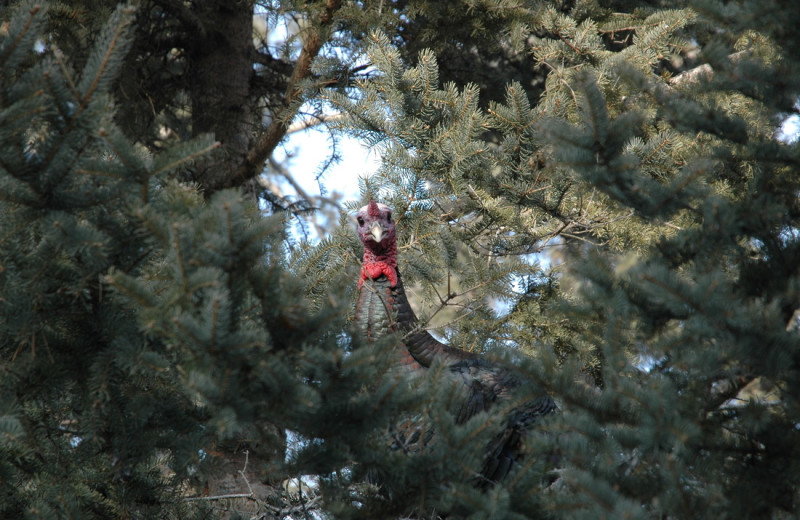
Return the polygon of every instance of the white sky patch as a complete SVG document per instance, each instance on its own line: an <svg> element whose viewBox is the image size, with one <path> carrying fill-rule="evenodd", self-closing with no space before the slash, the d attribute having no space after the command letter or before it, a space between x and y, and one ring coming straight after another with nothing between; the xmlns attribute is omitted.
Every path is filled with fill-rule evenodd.
<svg viewBox="0 0 800 520"><path fill-rule="evenodd" d="M796 142L800 134L800 116L796 115L790 115L781 125L778 135L778 139L782 142L790 144Z"/></svg>
<svg viewBox="0 0 800 520"><path fill-rule="evenodd" d="M372 175L380 165L380 158L377 151L371 151L357 139L349 137L341 137L337 139L336 152L341 160L327 166L334 152L332 136L325 127L314 127L307 130L291 134L280 149L276 150L276 159L280 162L289 157L288 168L295 181L309 196L330 195L335 192L341 194L344 200L359 199L358 178ZM286 194L295 193L293 189L286 185Z"/></svg>
<svg viewBox="0 0 800 520"><path fill-rule="evenodd" d="M325 124L316 124L305 130L290 133L279 148L274 153L275 160L286 167L293 180L305 192L302 196L287 182L278 178L274 180L286 196L296 200L304 197L326 196L332 198L338 193L344 201L359 199L358 178L369 176L379 168L381 159L377 151L372 152L359 140L339 134L335 141ZM277 56L286 51L292 59L300 52L301 42L297 35L299 29L295 19L290 16L283 16L270 21L265 10L256 5L254 12L254 45L258 47L265 44L271 55ZM316 112L315 108L308 104L300 108L292 124L297 125L305 119L313 121L310 115ZM325 48L321 57L326 53L332 53L347 62L351 52L346 47ZM323 109L323 117L336 116L337 111L328 106ZM363 64L366 57L362 56L351 65ZM339 159L331 163L334 153Z"/></svg>
<svg viewBox="0 0 800 520"><path fill-rule="evenodd" d="M275 160L284 166L295 184L302 190L302 194L287 180L277 174L273 179L284 196L293 201L321 196L334 201L341 205L345 202L360 199L359 177L369 177L380 167L381 158L377 148L370 149L361 141L355 138L339 135L334 143L333 137L328 129L323 125L318 125L308 129L290 134L279 148L275 150ZM324 237L324 229L329 229L324 212L319 212L302 221L293 218L290 228L292 236L297 240L315 243ZM339 160L330 161L335 153ZM319 199L319 208L326 203Z"/></svg>

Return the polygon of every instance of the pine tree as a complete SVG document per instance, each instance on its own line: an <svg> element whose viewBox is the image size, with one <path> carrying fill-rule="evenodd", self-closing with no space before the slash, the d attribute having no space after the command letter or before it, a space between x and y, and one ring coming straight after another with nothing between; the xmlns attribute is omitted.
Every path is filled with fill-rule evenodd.
<svg viewBox="0 0 800 520"><path fill-rule="evenodd" d="M182 179L219 146L207 135L154 150L130 140L115 122L116 107L112 93L133 39L134 9L122 6L110 18L77 72L62 51L46 45L47 8L30 2L14 10L0 46L3 114L2 147L2 372L2 513L3 517L176 518L209 517L217 512L280 516L318 509L324 499L326 510L349 510L353 486L365 486L364 471L371 467L392 468L386 453L386 428L399 414L411 411L416 392L402 392L378 351L352 335L344 320L351 303L343 292L353 288L344 274L326 294L326 306L316 306L306 297L314 280L287 263L284 215L265 216L238 190L221 191L206 197ZM316 475L325 495L292 494L276 483L304 475ZM284 457L285 430L303 442L303 449L287 461ZM232 459L236 463L233 483L229 479ZM364 463L351 471L354 459Z"/></svg>
<svg viewBox="0 0 800 520"><path fill-rule="evenodd" d="M525 293L491 335L519 348L532 348L542 364L530 367L535 377L548 382L564 406L551 440L562 456L557 483L542 493L544 512L567 518L771 516L790 517L797 512L795 362L798 350L797 311L796 146L776 140L777 121L796 110L797 81L792 50L796 44L783 23L772 20L767 34L749 20L767 17L755 3L741 2L736 17L714 3L681 10L644 10L585 18L541 6L534 26L547 36L531 43L535 63L549 68L545 92L534 104L522 85L510 82L503 102L480 109L473 86L440 85L435 56L421 52L416 66L408 67L388 39L376 34L371 57L381 73L354 96L333 96L334 102L348 112L359 135L383 146L387 159L378 182L364 188L389 200L406 220L406 264L428 287L427 298L438 306L456 303L436 298L436 286L444 285L448 261L426 251L426 241L440 242L430 249L448 251L445 239L425 230L446 227L478 262L461 261L455 269L465 281L477 266L495 263L528 281ZM565 273L555 275L518 268L503 256L538 251L559 237ZM480 330L485 311L450 326L448 337L464 346L464 331ZM514 296L488 284L464 306L476 306L489 295ZM516 500L493 514L535 513ZM795 20L797 8L783 5L770 12Z"/></svg>
<svg viewBox="0 0 800 520"><path fill-rule="evenodd" d="M352 431L322 431L329 416L346 423L360 421L366 428L386 421L368 394L365 406L352 409L354 390L379 374L381 363L363 363L372 350L354 351L338 336L345 313L337 303L338 293L330 293L328 308L308 309L299 279L286 267L283 215L266 218L237 191L223 191L205 201L195 187L174 180L218 145L208 137L185 141L155 154L129 140L114 122L115 105L110 92L131 43L133 9L122 6L112 15L80 71L74 71L65 55L51 49L38 52L47 10L33 3L17 8L0 45L2 77L2 254L0 276L2 291L2 463L2 516L10 518L194 518L226 506L224 501L201 496L209 480L220 479L220 447L235 441L244 461L234 493L253 515L304 509L276 489L266 492L260 481L341 469L347 448L326 449L328 459L301 461L283 468L283 431L288 428L307 438L317 437L358 445L362 439Z"/></svg>
<svg viewBox="0 0 800 520"><path fill-rule="evenodd" d="M113 2L21 3L3 11L0 48L0 418L0 516L11 518L207 518L240 514L256 518L348 517L599 518L791 517L797 515L798 209L797 142L779 141L775 131L786 114L797 114L797 8L792 2L599 2L266 2L258 6L272 24L288 12L302 22L280 51L252 42L252 3L154 1L116 8ZM423 321L451 344L509 363L551 392L562 410L528 437L525 462L504 481L482 492L472 487L483 449L504 418L488 413L457 426L449 412L452 390L436 370L411 380L398 376L381 353L400 338L365 344L348 319L361 255L346 214L372 197L392 204L398 221L402 269ZM333 107L346 114L331 126L382 149L383 165L317 246L287 239L286 225L291 201L250 181L269 176L269 157L301 111ZM427 420L437 439L417 453L393 449L392 429L404 420Z"/></svg>
<svg viewBox="0 0 800 520"><path fill-rule="evenodd" d="M175 445L174 440L196 436L197 413L184 392L176 391L167 359L141 336L131 310L114 303L104 279L113 267L135 274L150 258L148 241L132 222L134 208L146 204L159 191L160 177L211 146L209 142L196 141L159 158L149 158L122 137L112 121L114 102L108 93L130 42L131 11L122 7L112 16L80 73L75 72L61 53L36 53L46 9L32 3L15 10L2 41L2 229L2 273L3 517L96 517L125 516L132 509L143 515L156 514L164 503L181 516L181 503L172 501L174 491L162 485L158 460L163 451ZM175 453L185 459L197 458L190 448ZM147 365L165 370L141 370Z"/></svg>

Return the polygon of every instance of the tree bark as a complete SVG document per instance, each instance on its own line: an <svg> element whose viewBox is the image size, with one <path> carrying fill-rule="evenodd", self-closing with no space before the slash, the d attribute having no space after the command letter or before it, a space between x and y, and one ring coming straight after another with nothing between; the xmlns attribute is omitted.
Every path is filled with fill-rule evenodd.
<svg viewBox="0 0 800 520"><path fill-rule="evenodd" d="M192 135L212 133L221 144L222 153L215 160L199 169L194 177L207 196L220 189L242 186L260 174L266 162L284 137L299 108L305 80L310 77L312 63L327 40L336 12L341 7L341 0L326 0L319 14L311 20L303 35L303 47L293 69L283 96L269 126L261 129L258 106L259 92L253 88L255 51L252 41L252 5L248 2L229 2L219 0L212 2L199 2L195 14L202 27L197 39L189 48L189 75L193 81L190 87L192 103Z"/></svg>
<svg viewBox="0 0 800 520"><path fill-rule="evenodd" d="M212 133L221 144L222 153L212 162L203 166L196 174L196 180L207 195L226 185L240 184L232 181L231 176L247 156L257 121L257 100L250 89L253 76L253 8L251 2L231 2L224 0L210 2L198 2L195 13L203 28L200 37L189 45L189 74L192 79L190 87L192 103L192 135Z"/></svg>
<svg viewBox="0 0 800 520"><path fill-rule="evenodd" d="M270 125L261 135L235 173L228 178L228 184L223 187L228 187L248 181L258 175L277 146L285 136L299 108L298 102L303 92L302 82L311 75L311 66L326 40L334 19L335 12L341 7L341 0L326 0L324 9L317 20L313 20L303 36L303 46L290 79L278 113L274 114Z"/></svg>

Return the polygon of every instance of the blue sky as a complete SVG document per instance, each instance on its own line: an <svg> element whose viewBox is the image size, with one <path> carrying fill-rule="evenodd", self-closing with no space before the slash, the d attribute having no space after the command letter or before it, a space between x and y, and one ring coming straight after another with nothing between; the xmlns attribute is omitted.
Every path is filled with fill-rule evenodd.
<svg viewBox="0 0 800 520"><path fill-rule="evenodd" d="M321 125L307 130L291 134L277 152L277 160L282 160L287 153L292 155L289 164L289 168L296 182L301 185L308 195L321 195L316 177L329 160L332 154L330 133ZM377 170L380 164L380 159L377 150L370 150L362 143L353 137L340 137L338 145L341 161L329 167L322 177L322 182L326 189L342 194L345 201L359 198L358 177L369 176ZM779 139L788 142L795 141L800 133L800 117L792 116L785 121L779 132ZM287 193L295 193L287 185Z"/></svg>
<svg viewBox="0 0 800 520"><path fill-rule="evenodd" d="M276 158L280 163L288 152L292 157L288 165L293 178L306 192L309 196L317 196L322 194L316 177L329 160L332 153L330 136L323 124L307 130L291 134L276 152ZM329 191L326 196L335 191L343 195L344 200L358 199L358 177L370 175L378 169L381 160L376 150L371 151L362 143L352 137L340 137L338 153L342 160L328 168L322 177L322 185ZM254 17L254 45L259 46L258 39L263 38L275 54L286 43L288 34L294 33L297 29L292 20L288 18L277 21L274 25L268 26L266 18L257 8ZM778 139L785 142L795 142L800 134L800 117L793 115L785 120L777 134ZM294 190L286 184L282 186L286 194L294 194ZM294 53L300 52L297 42L293 42ZM306 113L301 109L300 113Z"/></svg>
<svg viewBox="0 0 800 520"><path fill-rule="evenodd" d="M278 151L277 160L283 159L287 153L292 156L289 162L289 169L295 180L310 196L321 195L319 186L316 178L327 163L332 154L330 133L322 126L289 135ZM369 176L378 168L380 159L376 151L371 151L359 141L350 137L340 137L338 141L338 151L342 160L338 163L331 165L324 173L321 180L327 190L339 192L347 200L357 199L359 195L358 184L358 177ZM292 189L287 187L287 193L293 193Z"/></svg>

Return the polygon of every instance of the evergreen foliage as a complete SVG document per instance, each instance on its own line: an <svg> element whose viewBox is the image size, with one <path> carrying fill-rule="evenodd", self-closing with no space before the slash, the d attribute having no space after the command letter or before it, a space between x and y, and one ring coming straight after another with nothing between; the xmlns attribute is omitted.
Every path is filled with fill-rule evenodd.
<svg viewBox="0 0 800 520"><path fill-rule="evenodd" d="M60 53L34 51L46 11L34 4L19 7L3 40L2 217L2 467L2 516L9 518L206 518L211 502L186 500L200 493L215 467L217 447L232 439L253 455L277 452L283 465L282 435L276 424L305 436L360 445L360 435L324 429L328 415L345 422L386 423L374 405L352 408L355 390L374 377L381 364L363 363L365 354L346 356L342 341L330 331L341 330L344 313L335 294L329 294L331 305L317 312L306 307L300 281L286 269L283 241L283 216L265 218L236 192L220 192L205 203L194 188L169 179L217 146L207 137L184 142L155 155L128 140L113 122L114 104L108 90L129 43L133 10L122 6L109 21L82 71L75 73ZM346 450L322 460L301 461L289 472L328 473L343 466Z"/></svg>
<svg viewBox="0 0 800 520"><path fill-rule="evenodd" d="M800 388L798 142L778 139L778 125L798 108L798 6L788 1L576 2L262 2L258 6L272 23L288 12L303 22L280 51L252 42L252 3L191 3L162 0L115 7L114 2L20 3L3 10L0 46L0 516L4 518L214 518L238 513L253 518L727 518L790 518L798 515ZM456 425L450 412L455 395L437 367L412 379L396 372L382 353L401 339L391 336L367 345L349 321L362 254L346 215L373 197L393 206L399 234L400 267L422 321L450 344L510 364L553 395L561 409L526 438L528 456L506 480L482 492L474 486L483 448L503 425L505 409ZM302 107L334 107L345 115L331 126L382 150L383 166L362 183L362 200L348 202L326 238L313 246L286 239L288 200L252 183ZM435 434L432 441L398 443L398 426L407 421ZM229 44L230 70L212 68L226 58L211 42Z"/></svg>
<svg viewBox="0 0 800 520"><path fill-rule="evenodd" d="M551 68L544 96L533 106L520 84L509 83L504 103L491 103L485 111L475 104L475 87L435 86L438 78L434 56L420 52L416 66L406 66L386 38L378 34L370 57L380 72L376 80L363 83L355 96L331 96L334 103L353 115L349 123L386 149L380 184L367 187L386 198L408 218L407 253L424 248L416 231L426 219L431 227L446 225L470 253L507 267L503 255L535 251L559 236L568 252L568 272L549 283L569 284L544 312L523 297L504 321L504 344L536 349L544 368L533 368L534 377L549 382L565 409L551 439L561 455L559 479L544 495L545 509L564 518L779 516L796 514L797 494L793 460L798 440L794 374L798 340L794 314L797 308L796 145L779 144L774 136L777 117L792 109L784 92L776 96L756 78L774 77L775 62L788 74L777 46L750 26L741 34L730 21L725 37L706 40L696 69L671 75L663 67L691 47L689 37L704 37L705 16L723 13L709 9L631 13L622 26L616 17L578 20L550 9L540 20L542 29L560 36L533 44L535 62ZM527 285L533 300L545 304L541 282ZM541 280L544 275L515 267L507 273ZM460 281L470 280L472 263L459 265ZM438 210L421 216L412 209L423 204ZM479 327L473 319L454 326L463 331ZM581 372L592 376L589 387L579 384ZM628 32L622 43L603 39ZM423 277L422 282L442 285L442 280ZM456 332L451 340L469 344ZM426 254L427 263L445 265ZM488 285L486 294L503 294Z"/></svg>

